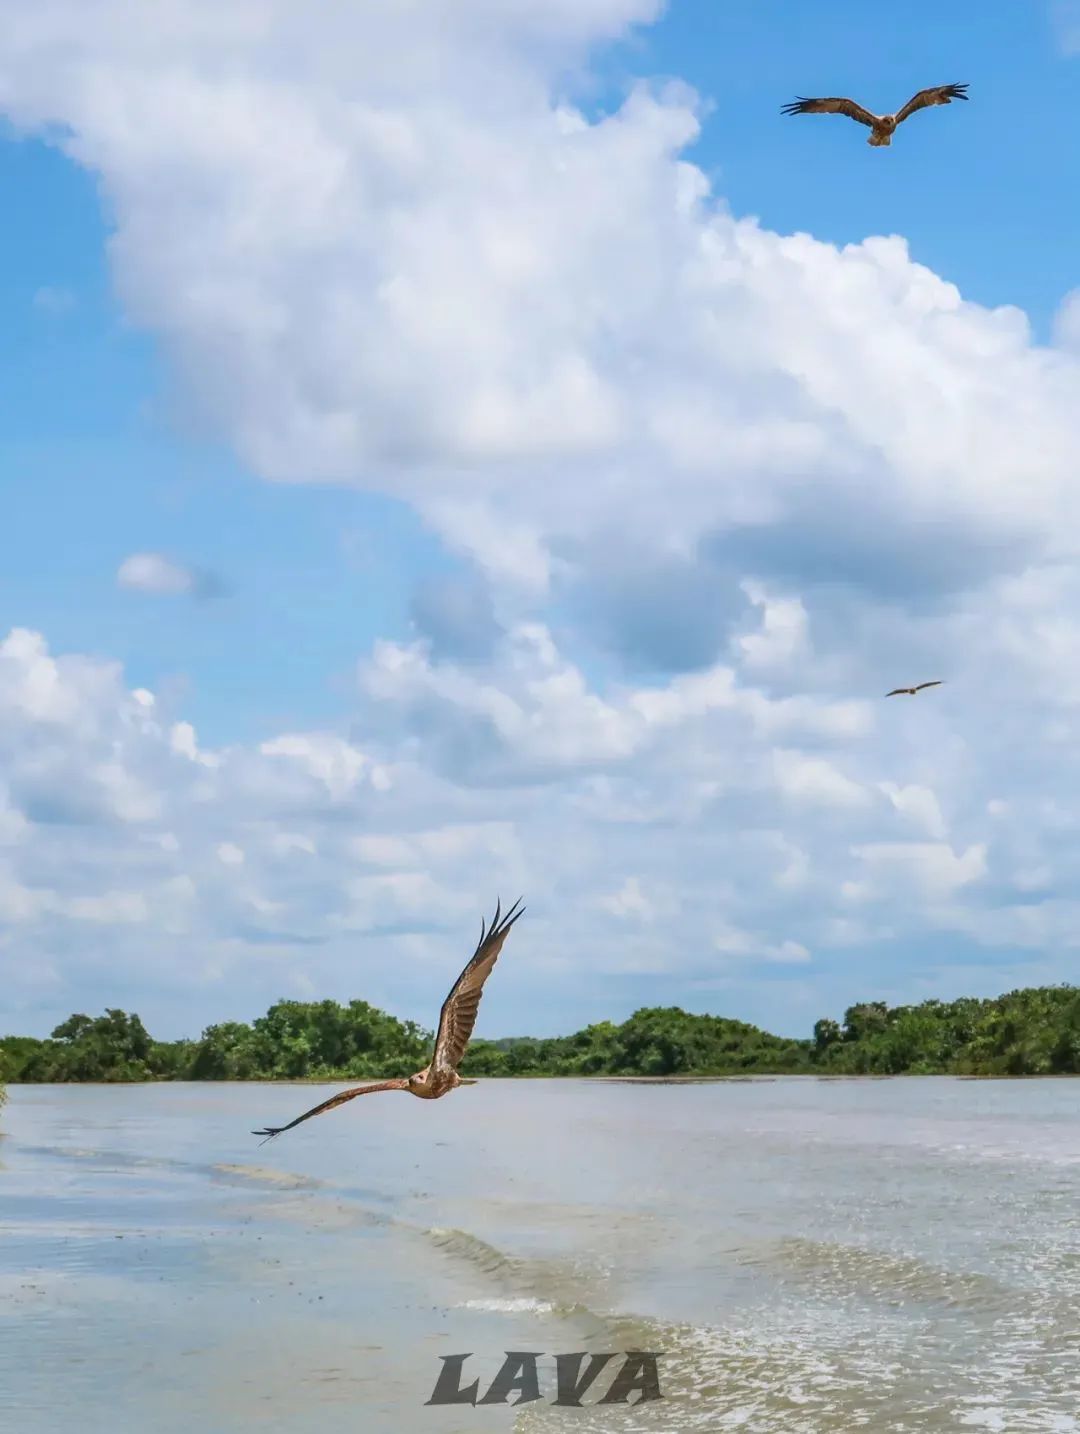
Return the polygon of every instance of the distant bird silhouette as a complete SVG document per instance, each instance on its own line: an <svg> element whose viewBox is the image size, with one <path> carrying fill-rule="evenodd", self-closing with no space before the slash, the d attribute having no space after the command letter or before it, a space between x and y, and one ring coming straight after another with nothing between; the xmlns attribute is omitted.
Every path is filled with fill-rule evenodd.
<svg viewBox="0 0 1080 1434"><path fill-rule="evenodd" d="M410 1076L352 1088L335 1095L283 1126L253 1131L268 1140L315 1116L330 1110L360 1095L387 1090L401 1090L423 1099L437 1099L461 1085L476 1082L459 1077L457 1069L463 1058L475 1024L484 985L498 957L509 930L524 911L519 899L500 921L500 903L489 929L482 924L478 946L443 1004L431 1062L424 1069Z"/></svg>
<svg viewBox="0 0 1080 1434"><path fill-rule="evenodd" d="M921 690L938 685L943 685L941 680L926 682L913 687L903 687L895 689L885 695L889 697L900 694L914 695Z"/></svg>
<svg viewBox="0 0 1080 1434"><path fill-rule="evenodd" d="M875 147L889 146L897 126L916 111L929 106L950 104L953 99L968 100L966 83L945 85L922 90L912 97L898 113L877 116L847 97L806 98L798 97L796 101L782 107L782 113L787 115L802 114L837 113L845 115L871 128L868 144Z"/></svg>

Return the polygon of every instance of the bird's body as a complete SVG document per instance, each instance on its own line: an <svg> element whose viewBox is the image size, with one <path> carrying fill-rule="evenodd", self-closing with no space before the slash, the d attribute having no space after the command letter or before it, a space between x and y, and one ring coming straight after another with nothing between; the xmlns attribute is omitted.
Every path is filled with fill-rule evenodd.
<svg viewBox="0 0 1080 1434"><path fill-rule="evenodd" d="M284 1126L252 1132L269 1139L316 1115L326 1112L360 1095L390 1090L405 1091L421 1099L432 1100L440 1098L460 1086L476 1082L461 1077L458 1072L473 1030L484 984L494 966L509 930L525 910L516 903L500 921L501 904L497 908L490 928L482 927L478 946L444 1002L431 1061L426 1067L410 1076L352 1088L338 1093Z"/></svg>
<svg viewBox="0 0 1080 1434"><path fill-rule="evenodd" d="M867 142L871 147L883 147L891 145L892 137L899 124L916 111L929 106L950 104L953 99L967 100L967 84L950 84L922 90L912 97L900 110L893 114L877 115L847 97L800 98L782 108L783 114L837 113L845 115L869 127L872 131Z"/></svg>
<svg viewBox="0 0 1080 1434"><path fill-rule="evenodd" d="M891 146L893 134L897 124L896 116L887 115L878 118L867 141L871 147L884 147Z"/></svg>
<svg viewBox="0 0 1080 1434"><path fill-rule="evenodd" d="M457 1072L441 1073L432 1071L429 1066L404 1083L411 1094L423 1099L437 1099L463 1083Z"/></svg>
<svg viewBox="0 0 1080 1434"><path fill-rule="evenodd" d="M939 685L943 685L941 680L937 680L922 683L912 687L903 687L895 689L886 694L886 697L897 695L914 695L923 689Z"/></svg>

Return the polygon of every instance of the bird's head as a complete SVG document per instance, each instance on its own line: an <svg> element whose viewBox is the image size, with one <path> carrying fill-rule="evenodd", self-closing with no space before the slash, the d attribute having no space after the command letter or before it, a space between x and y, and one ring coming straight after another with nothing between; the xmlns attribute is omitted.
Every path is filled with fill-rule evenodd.
<svg viewBox="0 0 1080 1434"><path fill-rule="evenodd" d="M407 1083L409 1090L416 1090L422 1088L426 1084L427 1078L427 1071L423 1070L408 1077Z"/></svg>
<svg viewBox="0 0 1080 1434"><path fill-rule="evenodd" d="M890 131L895 130L897 123L895 115L890 114L881 117L879 121L881 128Z"/></svg>

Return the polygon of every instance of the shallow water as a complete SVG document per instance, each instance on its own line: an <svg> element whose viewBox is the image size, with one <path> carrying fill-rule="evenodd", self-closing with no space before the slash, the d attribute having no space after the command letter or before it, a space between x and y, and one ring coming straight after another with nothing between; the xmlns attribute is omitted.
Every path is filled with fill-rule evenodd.
<svg viewBox="0 0 1080 1434"><path fill-rule="evenodd" d="M803 1078L672 1086L568 1081L483 1082L433 1104L385 1094L342 1108L261 1147L250 1128L290 1118L336 1087L201 1084L128 1087L14 1087L0 1122L0 1428L35 1434L108 1431L399 1434L559 1428L809 1434L849 1431L1072 1431L1080 1428L1080 1083L1069 1081L822 1081ZM464 1376L484 1390L509 1350L543 1351L541 1389L551 1398L555 1352L659 1350L662 1400L639 1407L426 1407L445 1354L473 1352ZM608 1389L604 1373L585 1403Z"/></svg>

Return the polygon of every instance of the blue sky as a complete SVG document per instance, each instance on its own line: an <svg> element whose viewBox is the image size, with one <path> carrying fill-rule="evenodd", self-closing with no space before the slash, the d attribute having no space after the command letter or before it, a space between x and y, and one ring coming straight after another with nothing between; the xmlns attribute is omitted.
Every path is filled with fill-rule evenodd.
<svg viewBox="0 0 1080 1434"><path fill-rule="evenodd" d="M901 6L871 6L847 0L805 7L774 0L753 3L676 2L639 45L622 52L614 73L664 72L690 83L715 106L692 153L737 213L758 215L768 227L784 232L803 230L836 243L858 242L869 233L905 235L914 258L961 287L966 297L986 305L1017 304L1026 311L1042 339L1062 295L1076 285L1076 196L1080 191L1080 155L1059 136L1076 96L1076 63L1063 56L1051 6L1016 0L990 6L963 0L947 5L920 0ZM918 116L891 148L884 165L858 128L831 117L783 118L778 107L797 95L849 95L878 113L896 109L923 86L957 81L971 84L971 102L937 114Z"/></svg>
<svg viewBox="0 0 1080 1434"><path fill-rule="evenodd" d="M650 22L654 0L558 0L496 16L472 0L424 37L401 72L339 71L336 52L398 53L393 11L349 6L300 43L278 0L253 0L265 30L248 48L195 12L170 61L149 13L127 34L115 5L17 4L16 45L0 69L0 183L13 202L0 235L0 458L9 516L0 575L0 631L40 634L8 652L5 805L14 835L0 854L0 972L10 963L0 1026L41 1032L76 1006L126 1005L168 1035L258 1011L278 994L362 995L424 1020L496 886L521 879L536 919L514 982L491 1000L490 1033L558 1030L672 1000L797 1032L856 998L918 999L1065 977L1074 870L1067 763L1075 700L1053 686L1075 642L1069 520L1075 467L1070 343L1046 357L1057 309L1077 285L1079 157L1066 135L1078 70L1052 7L679 2ZM842 117L781 117L794 94L847 94L881 111L946 80L970 83L971 102L916 115L885 152ZM977 685L1020 681L1040 700L1042 764L1009 763L1032 715L1020 696L991 724ZM951 674L930 710L870 711L882 685L919 677ZM145 554L192 592L124 586L117 573ZM551 117L574 105L586 138L573 150ZM832 248L892 234L909 246L840 253ZM693 214L675 196L690 164L701 192ZM1028 810L1024 835L1001 833L1004 811ZM65 691L62 723L34 694ZM491 68L484 94L468 78L479 55ZM979 308L958 310L934 274ZM555 933L581 911L570 946Z"/></svg>

